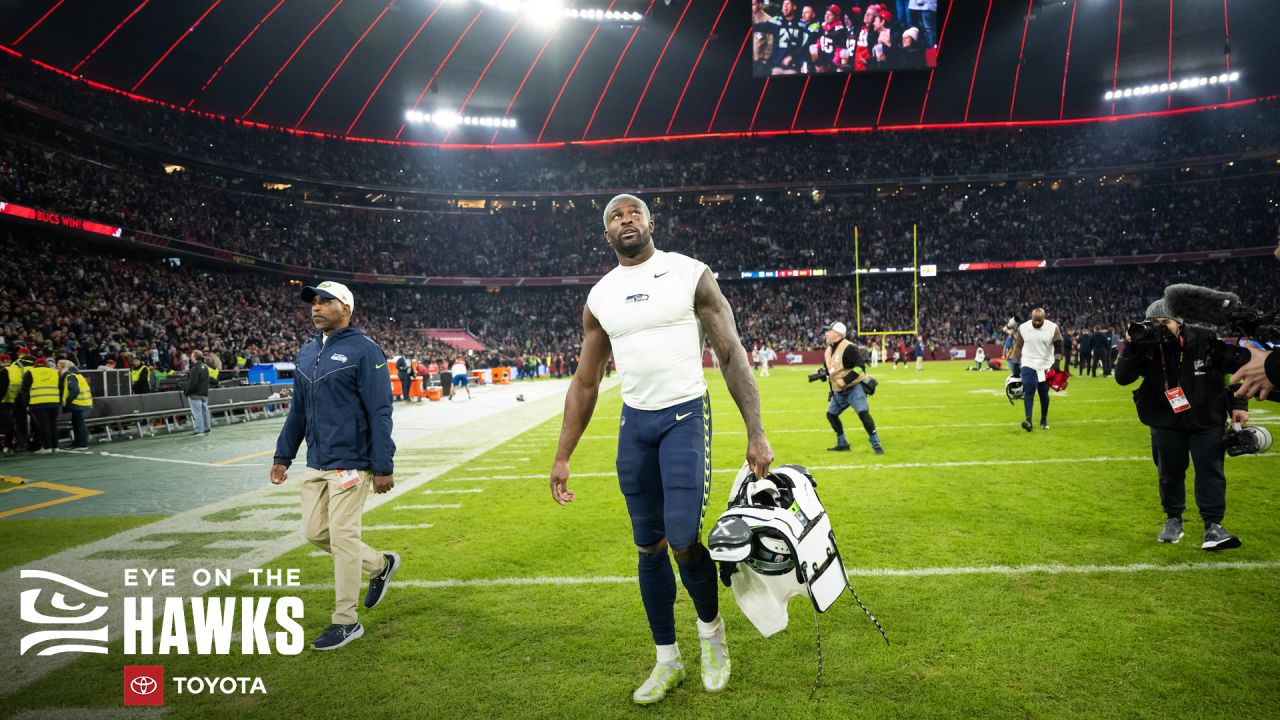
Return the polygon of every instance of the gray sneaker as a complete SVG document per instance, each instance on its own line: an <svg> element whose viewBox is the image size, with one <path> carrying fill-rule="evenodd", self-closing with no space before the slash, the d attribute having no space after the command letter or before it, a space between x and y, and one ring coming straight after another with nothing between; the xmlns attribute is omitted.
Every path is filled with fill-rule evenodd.
<svg viewBox="0 0 1280 720"><path fill-rule="evenodd" d="M1162 543L1177 543L1183 536L1183 522L1181 518L1175 518L1171 517L1165 520L1163 529L1158 536L1158 541Z"/></svg>
<svg viewBox="0 0 1280 720"><path fill-rule="evenodd" d="M1236 548L1240 547L1242 543L1238 536L1233 535L1228 532L1218 523L1210 523L1205 530L1202 548L1209 550L1216 550Z"/></svg>

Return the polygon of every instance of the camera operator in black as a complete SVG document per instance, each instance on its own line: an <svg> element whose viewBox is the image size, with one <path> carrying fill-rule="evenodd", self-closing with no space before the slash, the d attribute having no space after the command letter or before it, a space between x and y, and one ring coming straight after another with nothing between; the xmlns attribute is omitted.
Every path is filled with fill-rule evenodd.
<svg viewBox="0 0 1280 720"><path fill-rule="evenodd" d="M1226 510L1226 482L1223 468L1225 451L1223 432L1228 417L1242 425L1248 422L1247 400L1230 397L1224 383L1224 369L1211 366L1212 351L1220 341L1209 329L1186 325L1172 315L1163 299L1149 305L1145 318L1157 321L1151 340L1134 342L1128 332L1115 369L1115 380L1124 387L1141 378L1142 383L1133 395L1140 421L1150 428L1153 459L1157 467L1161 502L1167 518L1157 540L1175 544L1182 536L1182 516L1186 503L1185 476L1189 457L1195 467L1195 499L1204 523L1203 549L1214 550L1239 547L1242 541L1220 526Z"/></svg>

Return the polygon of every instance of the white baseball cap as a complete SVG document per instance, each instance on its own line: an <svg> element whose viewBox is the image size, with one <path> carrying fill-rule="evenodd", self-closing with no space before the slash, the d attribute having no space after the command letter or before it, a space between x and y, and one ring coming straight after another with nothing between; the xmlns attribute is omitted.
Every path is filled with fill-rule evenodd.
<svg viewBox="0 0 1280 720"><path fill-rule="evenodd" d="M847 336L847 326L842 322L837 321L827 325L824 329L824 331L836 331L843 336Z"/></svg>
<svg viewBox="0 0 1280 720"><path fill-rule="evenodd" d="M324 281L314 286L304 287L300 293L302 300L310 302L318 295L325 298L338 300L349 307L354 313L354 296L346 285L332 281Z"/></svg>

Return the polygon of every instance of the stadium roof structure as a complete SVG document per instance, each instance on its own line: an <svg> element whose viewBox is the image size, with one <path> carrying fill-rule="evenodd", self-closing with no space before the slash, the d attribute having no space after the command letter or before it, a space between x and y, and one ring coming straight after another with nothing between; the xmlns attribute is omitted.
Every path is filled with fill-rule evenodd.
<svg viewBox="0 0 1280 720"><path fill-rule="evenodd" d="M752 77L750 4L745 0L191 0L0 0L0 50L135 96L237 120L288 129L383 141L467 146L607 142L737 133L769 133L1074 121L1173 111L1268 96L1280 91L1280 70L1273 61L1274 29L1280 26L1280 3L1265 0L939 0L938 22L941 34L937 70L759 78ZM515 120L515 128L488 121L447 127L405 121L409 110ZM1166 92L1159 87L1190 78L1214 81ZM1234 72L1234 82L1216 82Z"/></svg>

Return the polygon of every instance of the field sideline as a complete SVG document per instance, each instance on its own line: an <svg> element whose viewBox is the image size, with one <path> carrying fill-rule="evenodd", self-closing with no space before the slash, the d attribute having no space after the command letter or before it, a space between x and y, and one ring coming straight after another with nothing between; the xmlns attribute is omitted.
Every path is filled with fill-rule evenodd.
<svg viewBox="0 0 1280 720"><path fill-rule="evenodd" d="M361 614L367 635L343 651L293 656L123 657L118 641L109 656L85 656L3 699L3 716L52 708L120 709L122 664L164 664L167 676L261 676L268 694L236 696L166 694L166 717L449 718L748 717L1272 717L1280 695L1280 453L1228 460L1228 529L1242 537L1244 547L1215 554L1199 549L1199 524L1188 479L1187 537L1174 546L1155 542L1162 520L1146 429L1136 421L1128 390L1107 379L1073 378L1067 394L1053 396L1049 431L1022 432L1021 412L1003 399L1001 372L965 372L963 363L926 363L925 370L877 368L881 386L871 405L888 454L874 457L855 414L844 415L852 453L831 453L824 386L804 381L809 368L778 368L760 383L765 426L779 461L811 467L859 595L883 623L893 644L886 646L849 596L820 618L825 675L814 699L807 698L816 668L813 615L806 601L792 600L790 628L766 640L740 615L727 588L721 594L735 670L727 691L711 696L700 688L692 606L681 587L677 604L678 636L691 676L657 708L636 708L628 698L652 665L653 651L634 579L635 561L625 509L612 470L620 398L616 388L606 391L572 463L576 502L562 509L551 501L546 480L560 423L558 416L372 509L364 516L370 544L399 551L405 562L385 604ZM132 528L140 520L116 516L70 520L0 520L8 566L41 567L39 557ZM718 373L709 372L714 420L714 479L704 532L718 514L746 446L741 421ZM332 563L299 545L268 565L302 570L308 640L326 625L332 600ZM1280 434L1280 403L1254 403L1252 420ZM430 458L428 439L401 446L407 458ZM279 420L252 424L261 437L274 439ZM218 594L264 594L239 582ZM162 550L145 564L163 566Z"/></svg>

